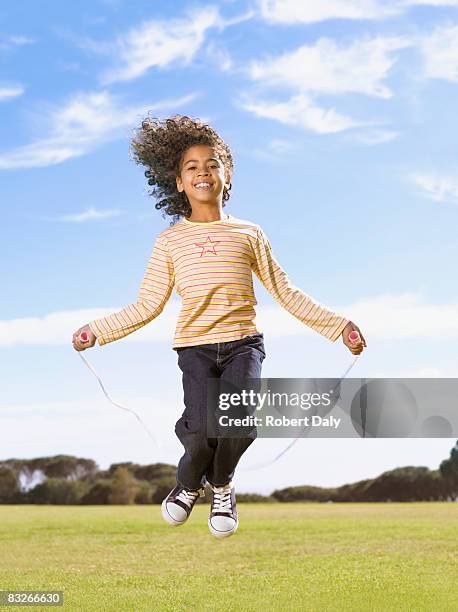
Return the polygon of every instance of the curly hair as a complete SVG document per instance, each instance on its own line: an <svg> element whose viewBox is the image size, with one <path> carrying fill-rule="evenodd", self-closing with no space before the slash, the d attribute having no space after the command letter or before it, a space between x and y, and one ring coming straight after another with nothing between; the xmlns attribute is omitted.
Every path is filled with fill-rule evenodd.
<svg viewBox="0 0 458 612"><path fill-rule="evenodd" d="M223 165L226 172L232 175L234 165L231 151L229 147L212 127L198 119L193 119L185 115L175 115L162 121L154 117L148 117L143 120L140 128L135 130L131 142L131 149L133 160L138 164L144 165L149 169L144 172L150 186L156 186L148 192L158 200L155 205L156 209L165 209L163 217L167 215L173 216L172 225L183 217L191 216L192 211L188 198L184 191L180 193L177 188L176 177L180 175L181 163L185 152L189 147L199 144L204 144L214 147ZM230 197L229 188L224 187L223 198L223 205Z"/></svg>

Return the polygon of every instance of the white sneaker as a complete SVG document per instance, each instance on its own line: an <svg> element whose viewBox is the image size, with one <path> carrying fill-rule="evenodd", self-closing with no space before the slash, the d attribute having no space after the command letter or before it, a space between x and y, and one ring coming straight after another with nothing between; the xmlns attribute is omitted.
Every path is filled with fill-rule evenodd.
<svg viewBox="0 0 458 612"><path fill-rule="evenodd" d="M163 517L165 521L174 526L181 525L186 522L198 498L204 496L204 491L203 487L195 491L186 489L179 484L177 484L163 501L161 508Z"/></svg>
<svg viewBox="0 0 458 612"><path fill-rule="evenodd" d="M214 486L209 483L213 493L213 498L210 513L208 520L209 531L217 538L224 538L234 534L238 526L238 519L236 506L235 489L233 483L229 482L227 485L219 487Z"/></svg>

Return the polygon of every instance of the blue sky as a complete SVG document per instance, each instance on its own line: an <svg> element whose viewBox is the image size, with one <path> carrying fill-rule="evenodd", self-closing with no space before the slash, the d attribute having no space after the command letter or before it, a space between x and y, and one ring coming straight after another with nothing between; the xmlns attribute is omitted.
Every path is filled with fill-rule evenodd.
<svg viewBox="0 0 458 612"><path fill-rule="evenodd" d="M130 134L147 114L163 117L181 112L210 122L229 143L236 161L228 212L262 225L292 282L323 303L352 319L364 332L368 345L350 374L356 377L457 377L458 295L456 286L458 199L456 148L458 93L458 0L332 1L295 2L291 0L223 1L218 3L99 0L69 4L43 0L39 3L4 2L0 10L0 192L3 220L1 271L4 286L0 324L2 403L2 458L68 453L94 458L102 468L115 461L177 462L182 450L172 431L182 409L181 375L171 343L180 301L175 291L160 318L125 339L85 352L115 400L138 411L168 449L156 450L133 417L111 406L70 343L73 331L90 320L110 313L135 300L155 236L169 224L154 207L142 170L128 155ZM294 484L335 485L373 476L399 465L438 465L453 445L453 439L302 440L272 468L252 472L242 469L269 459L286 444L284 440L258 440L243 458L237 478L240 490L266 491ZM340 340L331 344L282 310L255 278L259 329L265 334L264 377L340 376L353 358Z"/></svg>

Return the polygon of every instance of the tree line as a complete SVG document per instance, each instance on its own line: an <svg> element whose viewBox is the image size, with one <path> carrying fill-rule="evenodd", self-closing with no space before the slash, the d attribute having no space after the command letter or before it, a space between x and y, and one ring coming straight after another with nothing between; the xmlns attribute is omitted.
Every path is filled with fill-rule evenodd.
<svg viewBox="0 0 458 612"><path fill-rule="evenodd" d="M176 466L162 463L143 465L130 462L112 464L107 470L100 470L94 460L65 455L30 459L11 459L0 461L0 504L68 504L72 505L107 504L159 504L176 484ZM241 502L280 502L303 501L332 502L458 501L458 441L450 452L450 456L442 462L436 471L425 467L406 466L385 472L375 478L331 488L303 485L276 490L268 496L251 493L237 494L237 500ZM199 499L198 503L209 503L210 493L207 487L205 497Z"/></svg>

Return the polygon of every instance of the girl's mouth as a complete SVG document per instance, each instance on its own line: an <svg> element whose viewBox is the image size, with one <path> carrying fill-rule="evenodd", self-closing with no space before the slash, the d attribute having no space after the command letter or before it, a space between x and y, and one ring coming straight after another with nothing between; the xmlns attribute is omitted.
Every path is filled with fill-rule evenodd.
<svg viewBox="0 0 458 612"><path fill-rule="evenodd" d="M197 189L202 190L209 190L212 188L212 184L211 184L207 182L200 182L193 186Z"/></svg>

